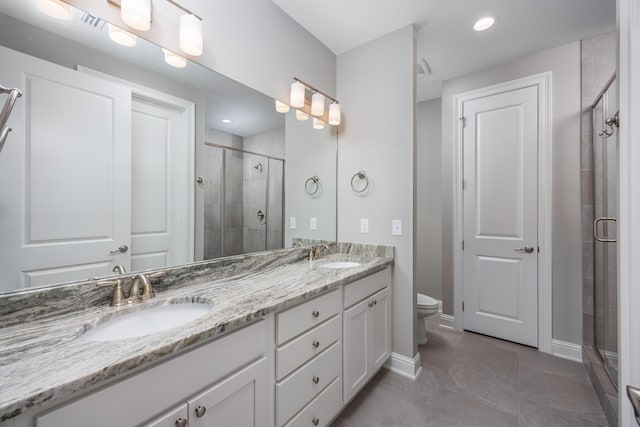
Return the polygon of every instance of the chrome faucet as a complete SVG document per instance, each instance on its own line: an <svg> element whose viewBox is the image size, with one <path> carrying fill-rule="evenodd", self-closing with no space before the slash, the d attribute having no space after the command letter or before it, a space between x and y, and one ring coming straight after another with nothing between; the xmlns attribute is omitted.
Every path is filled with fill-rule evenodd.
<svg viewBox="0 0 640 427"><path fill-rule="evenodd" d="M324 244L320 244L322 245L318 245L314 250L314 248L310 249L309 257L309 261L317 260L320 256L322 249L326 250L327 253L330 250L328 245Z"/></svg>
<svg viewBox="0 0 640 427"><path fill-rule="evenodd" d="M123 283L121 279L108 280L97 283L97 286L115 286L111 306L116 307L144 301L155 296L155 293L152 286L151 279L165 276L166 272L160 272L143 274L143 273L136 274L131 280L130 285L129 296L125 299L123 289ZM142 284L142 295L140 292L140 287Z"/></svg>

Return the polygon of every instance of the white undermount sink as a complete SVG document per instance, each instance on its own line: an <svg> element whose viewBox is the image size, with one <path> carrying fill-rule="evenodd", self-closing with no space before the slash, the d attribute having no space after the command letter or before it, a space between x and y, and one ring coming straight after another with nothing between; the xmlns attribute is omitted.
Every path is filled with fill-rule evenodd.
<svg viewBox="0 0 640 427"><path fill-rule="evenodd" d="M91 341L113 341L143 336L172 329L188 323L202 316L213 308L213 304L201 303L189 303L184 303L155 306L137 311L111 319L87 331L81 338Z"/></svg>
<svg viewBox="0 0 640 427"><path fill-rule="evenodd" d="M338 261L336 262L329 262L322 264L319 265L320 268L333 269L340 269L351 268L356 267L361 265L361 264L357 262Z"/></svg>

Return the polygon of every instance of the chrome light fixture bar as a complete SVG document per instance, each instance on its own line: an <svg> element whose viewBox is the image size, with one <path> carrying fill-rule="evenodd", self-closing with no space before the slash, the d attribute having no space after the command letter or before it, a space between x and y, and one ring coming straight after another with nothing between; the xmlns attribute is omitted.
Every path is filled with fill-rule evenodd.
<svg viewBox="0 0 640 427"><path fill-rule="evenodd" d="M325 111L325 97L333 102L329 106L329 118L328 122L330 125L337 126L341 124L341 109L338 100L330 96L302 80L296 77L293 77L294 82L291 86L291 94L290 103L293 108L303 108L306 98L305 93L307 89L313 92L311 108L311 115L318 117L323 116ZM319 122L315 124L319 126Z"/></svg>

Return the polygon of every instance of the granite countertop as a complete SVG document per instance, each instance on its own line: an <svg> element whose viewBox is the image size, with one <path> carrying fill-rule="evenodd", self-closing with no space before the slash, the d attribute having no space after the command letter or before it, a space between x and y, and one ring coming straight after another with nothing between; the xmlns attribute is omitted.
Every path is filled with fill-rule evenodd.
<svg viewBox="0 0 640 427"><path fill-rule="evenodd" d="M12 418L32 407L82 391L111 378L255 321L269 313L282 310L389 266L393 261L393 248L390 255L356 256L337 252L312 263L304 259L247 272L238 272L229 277L216 278L211 281L194 280L195 284L158 291L155 298L133 306L114 308L107 305L89 306L79 310L41 316L0 329L0 422ZM213 308L203 316L183 326L141 337L109 342L91 342L81 337L86 330L110 318L152 306L188 301L213 303ZM359 260L362 266L331 271L317 266L330 260Z"/></svg>

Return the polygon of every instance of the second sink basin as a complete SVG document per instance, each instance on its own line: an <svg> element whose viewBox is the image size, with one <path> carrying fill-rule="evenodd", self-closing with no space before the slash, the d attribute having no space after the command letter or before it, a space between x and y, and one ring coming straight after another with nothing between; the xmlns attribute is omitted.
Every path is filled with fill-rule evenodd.
<svg viewBox="0 0 640 427"><path fill-rule="evenodd" d="M144 309L111 319L89 330L80 337L90 341L113 341L143 336L175 328L190 322L202 316L213 308L213 304L201 303L190 303L184 303L156 306Z"/></svg>
<svg viewBox="0 0 640 427"><path fill-rule="evenodd" d="M333 269L340 269L351 268L356 267L361 265L361 264L357 262L338 261L336 262L329 262L322 264L319 265L320 268Z"/></svg>

